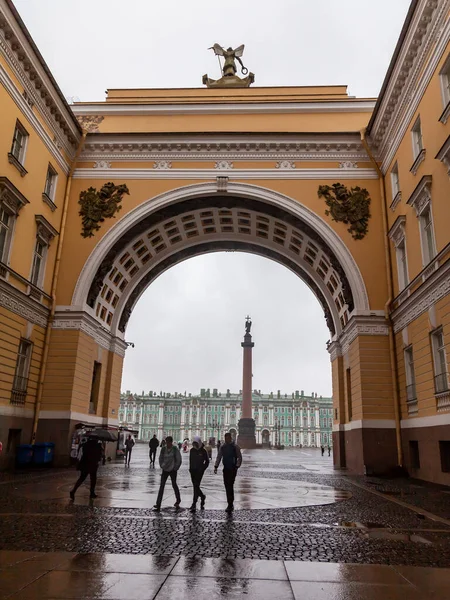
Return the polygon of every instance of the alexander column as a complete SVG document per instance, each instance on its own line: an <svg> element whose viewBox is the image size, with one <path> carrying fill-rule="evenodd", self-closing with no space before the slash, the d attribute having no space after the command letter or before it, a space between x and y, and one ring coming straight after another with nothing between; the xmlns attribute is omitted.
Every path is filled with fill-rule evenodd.
<svg viewBox="0 0 450 600"><path fill-rule="evenodd" d="M246 316L244 341L240 344L243 348L243 376L242 399L242 404L241 419L239 420L238 427L239 430L237 442L241 448L256 448L255 426L255 422L252 416L252 349L254 346L250 332L252 323L250 317Z"/></svg>

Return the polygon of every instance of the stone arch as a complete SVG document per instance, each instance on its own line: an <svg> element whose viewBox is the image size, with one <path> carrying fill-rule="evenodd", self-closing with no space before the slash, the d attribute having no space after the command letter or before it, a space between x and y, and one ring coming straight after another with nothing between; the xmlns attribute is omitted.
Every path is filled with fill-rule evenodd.
<svg viewBox="0 0 450 600"><path fill-rule="evenodd" d="M77 281L72 300L72 306L84 309L114 335L123 337L128 319L138 299L152 281L168 268L186 259L203 253L223 250L252 252L275 260L298 274L317 297L323 308L332 337L343 330L352 312L363 313L369 310L367 292L360 272L350 252L342 240L321 217L297 201L277 192L258 186L239 183L228 183L225 192L214 182L181 187L150 199L129 212L100 240L88 259Z"/></svg>

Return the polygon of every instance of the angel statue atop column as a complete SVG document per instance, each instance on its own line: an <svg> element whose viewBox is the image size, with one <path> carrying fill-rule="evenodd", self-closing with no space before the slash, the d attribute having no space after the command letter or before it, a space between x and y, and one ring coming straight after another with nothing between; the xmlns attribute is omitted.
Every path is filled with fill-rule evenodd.
<svg viewBox="0 0 450 600"><path fill-rule="evenodd" d="M203 75L203 83L210 87L249 87L254 81L254 74L248 72L241 59L244 51L244 44L234 49L232 47L224 48L219 44L216 43L209 49L213 49L216 56L222 56L224 59L224 64L221 68L222 72L222 77L217 80L210 79L207 75ZM237 74L237 70L236 61L238 61L241 67L241 73L246 77L240 78Z"/></svg>

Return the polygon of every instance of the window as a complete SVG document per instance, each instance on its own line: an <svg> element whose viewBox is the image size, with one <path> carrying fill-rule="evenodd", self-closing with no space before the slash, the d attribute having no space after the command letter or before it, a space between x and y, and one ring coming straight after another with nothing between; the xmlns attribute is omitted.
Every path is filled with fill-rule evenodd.
<svg viewBox="0 0 450 600"><path fill-rule="evenodd" d="M422 212L419 217L420 223L421 237L423 261L424 265L428 264L435 256L436 254L433 223L430 204Z"/></svg>
<svg viewBox="0 0 450 600"><path fill-rule="evenodd" d="M57 174L56 170L50 165L48 167L45 185L43 195L43 200L49 205L52 210L55 210L56 207L54 203L55 193L56 190Z"/></svg>
<svg viewBox="0 0 450 600"><path fill-rule="evenodd" d="M424 149L423 145L423 141L421 123L420 117L418 117L411 131L412 135L413 151L414 160L416 160L423 150Z"/></svg>
<svg viewBox="0 0 450 600"><path fill-rule="evenodd" d="M441 87L442 93L443 104L444 108L449 104L450 100L450 54L440 72Z"/></svg>
<svg viewBox="0 0 450 600"><path fill-rule="evenodd" d="M94 361L90 399L89 408L89 414L97 414L97 408L99 395L101 374L101 366L102 366L100 362Z"/></svg>
<svg viewBox="0 0 450 600"><path fill-rule="evenodd" d="M10 156L17 161L20 165L24 165L25 154L28 136L28 133L19 121L17 121L14 133Z"/></svg>
<svg viewBox="0 0 450 600"><path fill-rule="evenodd" d="M33 285L40 288L43 272L43 266L45 257L46 247L44 243L39 239L37 239L34 252L32 268L30 280Z"/></svg>
<svg viewBox="0 0 450 600"><path fill-rule="evenodd" d="M408 414L417 413L417 400L415 380L414 359L412 345L404 349L404 356L406 379L406 396L408 407Z"/></svg>
<svg viewBox="0 0 450 600"><path fill-rule="evenodd" d="M21 339L19 345L16 365L11 398L11 404L24 404L26 399L28 380L31 358L32 348L32 344L29 340Z"/></svg>
<svg viewBox="0 0 450 600"><path fill-rule="evenodd" d="M12 218L10 214L6 211L4 207L0 207L0 262L6 262L8 258L8 254L11 236L11 232Z"/></svg>
<svg viewBox="0 0 450 600"><path fill-rule="evenodd" d="M353 420L352 419L352 389L351 374L351 370L349 367L346 371L347 402L348 420L349 421Z"/></svg>
<svg viewBox="0 0 450 600"><path fill-rule="evenodd" d="M398 272L398 276L399 290L403 290L408 284L409 281L406 251L405 238L403 238L401 242L396 246L397 268Z"/></svg>
<svg viewBox="0 0 450 600"><path fill-rule="evenodd" d="M412 469L420 469L420 462L419 445L418 441L409 441L410 458L411 466Z"/></svg>
<svg viewBox="0 0 450 600"><path fill-rule="evenodd" d="M435 393L438 394L449 390L447 368L446 354L445 349L444 338L442 329L438 329L431 334L432 349L435 378Z"/></svg>
<svg viewBox="0 0 450 600"><path fill-rule="evenodd" d="M392 200L394 200L399 192L400 191L399 178L398 167L398 163L396 162L391 171L391 180L392 196Z"/></svg>
<svg viewBox="0 0 450 600"><path fill-rule="evenodd" d="M439 441L439 445L441 462L441 468L442 472L450 472L450 441Z"/></svg>

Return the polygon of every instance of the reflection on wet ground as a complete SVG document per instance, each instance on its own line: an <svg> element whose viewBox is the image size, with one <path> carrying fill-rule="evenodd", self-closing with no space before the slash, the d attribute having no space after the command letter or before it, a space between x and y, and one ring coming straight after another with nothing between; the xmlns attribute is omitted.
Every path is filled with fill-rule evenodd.
<svg viewBox="0 0 450 600"><path fill-rule="evenodd" d="M97 498L90 501L88 485L83 485L72 503L67 494L78 474L74 469L0 475L0 599L104 598L125 600L195 596L195 600L223 598L315 598L383 598L381 600L449 597L450 527L446 512L447 492L416 483L353 477L333 470L332 459L314 449L244 452L244 461L236 481L236 510L231 517L224 512L226 501L221 472L214 476L211 466L205 474L202 486L207 496L206 509L193 515L187 510L193 498L186 454L178 478L182 499L181 510L175 510L172 488L168 481L161 514L152 513L160 478L160 471L149 467L146 445L135 446L130 469L120 462L108 464L99 470ZM383 493L400 490L400 494Z"/></svg>

